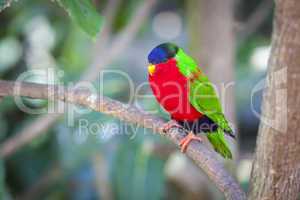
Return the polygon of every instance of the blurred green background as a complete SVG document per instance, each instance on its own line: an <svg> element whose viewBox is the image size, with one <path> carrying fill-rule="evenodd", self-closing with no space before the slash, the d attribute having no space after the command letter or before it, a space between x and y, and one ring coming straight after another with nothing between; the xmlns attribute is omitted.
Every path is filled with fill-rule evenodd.
<svg viewBox="0 0 300 200"><path fill-rule="evenodd" d="M91 112L83 114L76 113L71 126L68 114L57 117L51 114L52 120L45 120L44 114L26 114L17 107L13 98L3 98L0 103L0 143L2 147L11 138L19 134L29 134L44 126L39 135L13 153L0 160L0 199L70 199L79 200L102 199L223 199L216 189L198 169L169 142L147 130L138 127L137 135L135 126L126 124L100 113ZM210 69L204 67L207 62L201 63L201 56L197 56L197 37L209 42L200 32L204 30L213 34L216 26L222 26L222 15L211 6L208 0L194 1L167 0L163 1L122 0L90 1L79 0L79 5L71 3L77 1L23 0L18 2L12 1L9 7L0 12L0 77L5 80L15 80L24 72L32 70L54 70L56 83L68 85L81 79L94 82L97 89L110 97L128 103L130 83L125 78L117 74L110 74L99 78L100 70L108 69L120 70L128 74L136 87L147 80L147 54L155 46L163 42L170 41L177 43L197 58L199 64L207 73ZM253 88L265 76L270 48L270 40L272 28L272 2L265 0L239 0L233 1L227 0L222 3L220 10L228 10L233 13L229 19L233 41L229 51L233 52L233 61L231 66L220 67L218 73L222 74L233 69L234 83L234 125L239 135L238 141L232 143L237 145L234 161L226 163L246 190L251 167L252 158L259 121L251 108L251 93ZM134 97L134 103L146 110L157 108L160 116L167 117L163 110L159 108L154 99ZM42 108L53 103L45 100L23 99L29 108ZM26 80L41 83L54 83L37 73ZM259 91L252 99L253 108L259 112L261 95ZM198 17L209 22L211 15L217 16L220 23L210 23L196 24ZM225 37L224 41L217 38L216 48L226 42L225 32L220 31L220 38ZM210 10L206 19L199 9L199 5ZM89 130L80 128L80 123L94 124ZM152 94L146 85L140 90L141 94ZM203 45L202 51L214 55L207 46ZM0 0L0 10L7 0ZM215 73L208 73L214 81ZM218 60L221 55L209 59ZM97 87L100 80L103 87Z"/></svg>

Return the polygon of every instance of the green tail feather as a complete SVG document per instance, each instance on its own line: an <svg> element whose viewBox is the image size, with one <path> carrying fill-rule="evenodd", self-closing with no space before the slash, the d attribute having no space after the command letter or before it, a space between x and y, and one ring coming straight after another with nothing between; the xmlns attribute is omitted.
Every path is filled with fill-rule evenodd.
<svg viewBox="0 0 300 200"><path fill-rule="evenodd" d="M216 132L208 133L207 136L208 139L212 145L216 152L220 153L224 158L232 159L232 154L226 141L225 140L224 134L222 130L220 129L219 128Z"/></svg>

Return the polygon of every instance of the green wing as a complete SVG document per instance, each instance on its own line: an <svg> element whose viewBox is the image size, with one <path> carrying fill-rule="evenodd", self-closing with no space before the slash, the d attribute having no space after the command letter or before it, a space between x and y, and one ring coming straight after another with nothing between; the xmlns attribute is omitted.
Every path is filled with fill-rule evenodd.
<svg viewBox="0 0 300 200"><path fill-rule="evenodd" d="M189 99L192 105L200 112L204 114L218 125L218 129L216 131L208 133L207 136L208 139L216 151L221 154L225 158L233 158L224 136L224 132L232 135L232 130L222 111L222 107L213 87L208 79L205 75L202 74L194 80L190 82L190 92Z"/></svg>
<svg viewBox="0 0 300 200"><path fill-rule="evenodd" d="M200 112L204 114L217 124L221 129L227 133L232 134L232 130L230 126L223 113L221 105L218 96L217 96L213 86L206 76L204 74L200 74L200 75L190 82L190 90L189 99L192 105Z"/></svg>
<svg viewBox="0 0 300 200"><path fill-rule="evenodd" d="M232 154L226 141L224 135L224 131L219 128L214 132L208 133L207 136L208 139L216 152L220 153L224 158L227 158L232 159Z"/></svg>
<svg viewBox="0 0 300 200"><path fill-rule="evenodd" d="M232 130L230 126L223 113L222 109L221 104L217 96L213 86L209 80L199 69L197 65L192 58L188 56L180 49L176 56L177 63L180 71L183 75L190 78L189 85L190 90L189 93L189 101L197 110L205 115L218 125L218 129L215 131L210 133L209 132L207 136L210 142L216 151L220 153L223 157L228 158L232 158L232 155L224 137L224 132L232 136Z"/></svg>
<svg viewBox="0 0 300 200"><path fill-rule="evenodd" d="M191 104L200 112L204 114L217 124L220 128L229 134L233 132L230 126L223 113L221 105L218 97L217 96L213 86L209 80L207 76L200 72L200 70L194 60L190 57L184 53L180 48L176 56L177 63L180 71L184 76L189 77L193 77L191 81L189 81L190 92L189 99ZM198 74L198 76L194 76Z"/></svg>

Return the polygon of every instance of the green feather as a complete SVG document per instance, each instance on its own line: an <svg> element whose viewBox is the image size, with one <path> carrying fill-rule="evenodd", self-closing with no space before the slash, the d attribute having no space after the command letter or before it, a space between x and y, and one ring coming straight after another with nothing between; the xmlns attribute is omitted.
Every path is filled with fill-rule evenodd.
<svg viewBox="0 0 300 200"><path fill-rule="evenodd" d="M208 139L212 145L215 151L219 153L225 158L232 159L232 154L227 143L226 142L223 131L220 129L219 128L216 132L208 133L207 136Z"/></svg>
<svg viewBox="0 0 300 200"><path fill-rule="evenodd" d="M189 77L190 75L198 70L198 67L196 63L191 57L187 56L181 48L180 47L175 57L179 70L185 77Z"/></svg>
<svg viewBox="0 0 300 200"><path fill-rule="evenodd" d="M201 72L196 63L192 58L185 54L183 50L179 49L175 57L180 72L186 77L191 77L200 72L199 76L194 77L192 81L189 81L189 86L190 90L189 95L189 100L192 105L200 112L205 115L218 125L219 129L215 132L208 133L207 137L214 148L218 152L225 158L231 158L232 156L224 137L224 131L230 134L233 132L230 126L223 113L222 109L221 104L213 86L207 77Z"/></svg>

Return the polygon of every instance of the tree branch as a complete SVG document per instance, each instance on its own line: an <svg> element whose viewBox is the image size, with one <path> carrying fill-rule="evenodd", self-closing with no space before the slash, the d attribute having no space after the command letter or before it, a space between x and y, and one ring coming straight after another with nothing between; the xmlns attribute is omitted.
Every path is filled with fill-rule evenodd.
<svg viewBox="0 0 300 200"><path fill-rule="evenodd" d="M298 0L275 0L275 10L273 22L272 45L271 54L268 63L266 82L263 93L262 109L261 109L259 130L258 134L254 161L252 167L251 178L249 184L249 200L266 199L271 199L282 200L289 199L294 200L299 199L300 187L300 134L299 136L300 122L299 112L300 104L300 56L300 5Z"/></svg>
<svg viewBox="0 0 300 200"><path fill-rule="evenodd" d="M100 95L94 94L89 91L81 89L69 89L62 86L57 86L20 82L0 81L0 96L21 96L41 99L60 100L69 103L78 104L89 108L98 112L104 113L117 118L125 122L135 124L142 127L149 128L170 140L178 146L181 139L185 137L186 133L183 129L177 128L173 128L169 131L165 133L163 129L165 122L161 119L153 115L148 114L131 105L127 105L117 101ZM238 184L224 168L222 163L217 160L215 156L216 154L210 150L202 143L193 140L188 147L186 154L203 170L219 189L225 195L226 199L232 199L237 200L246 199L245 193L243 192ZM3 145L0 150L0 154L4 157ZM20 92L16 95L16 91Z"/></svg>
<svg viewBox="0 0 300 200"><path fill-rule="evenodd" d="M97 41L94 48L95 54L92 61L90 66L88 67L87 72L83 74L80 80L86 80L93 81L99 76L96 76L101 70L104 66L108 64L123 51L134 38L138 31L140 27L145 20L149 14L151 9L157 0L146 0L138 7L130 22L129 23L117 38L113 40L113 42L110 46L106 51L101 51L109 38L107 31L109 27L112 22L113 16L116 9L112 7L118 5L117 1L112 5L108 4L106 9L108 14L108 10L111 11L109 15L107 20L100 37ZM39 117L30 124L23 129L14 136L8 139L7 144L11 143L15 144L13 149L10 145L6 146L4 155L6 157L16 152L19 148L28 143L33 139L43 134L50 126L56 122L61 115L59 114L48 114ZM104 39L100 39L104 33ZM100 51L100 55L96 54Z"/></svg>

